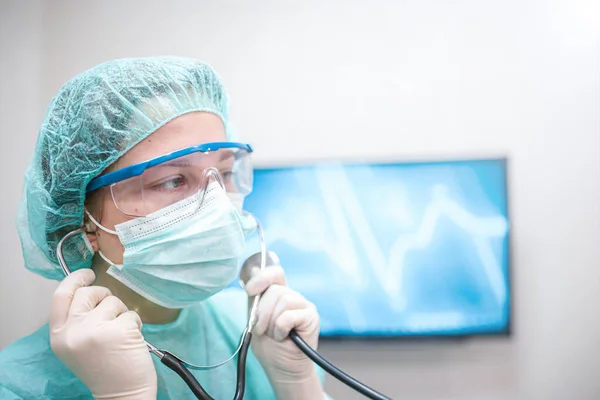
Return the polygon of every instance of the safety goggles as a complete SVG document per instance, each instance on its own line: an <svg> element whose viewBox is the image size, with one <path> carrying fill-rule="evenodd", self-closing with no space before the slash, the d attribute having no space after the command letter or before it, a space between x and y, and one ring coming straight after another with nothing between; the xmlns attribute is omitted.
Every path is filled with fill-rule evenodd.
<svg viewBox="0 0 600 400"><path fill-rule="evenodd" d="M89 184L86 190L87 195L101 188L109 186L113 201L119 211L128 216L141 217L162 209L205 190L211 180L217 181L228 193L240 196L246 196L252 191L253 171L250 154L253 150L249 144L230 142L212 142L193 146L179 150L96 177Z"/></svg>

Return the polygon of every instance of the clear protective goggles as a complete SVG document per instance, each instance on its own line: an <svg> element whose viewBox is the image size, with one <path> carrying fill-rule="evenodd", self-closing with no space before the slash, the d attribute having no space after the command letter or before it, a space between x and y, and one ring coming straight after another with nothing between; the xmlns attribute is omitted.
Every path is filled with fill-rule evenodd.
<svg viewBox="0 0 600 400"><path fill-rule="evenodd" d="M217 181L230 195L245 196L251 192L253 181L253 169L250 154L254 150L247 144L232 142L214 142L189 147L111 172L93 179L87 187L86 195L98 189L109 186L113 201L119 211L128 216L143 217L206 190L212 180Z"/></svg>

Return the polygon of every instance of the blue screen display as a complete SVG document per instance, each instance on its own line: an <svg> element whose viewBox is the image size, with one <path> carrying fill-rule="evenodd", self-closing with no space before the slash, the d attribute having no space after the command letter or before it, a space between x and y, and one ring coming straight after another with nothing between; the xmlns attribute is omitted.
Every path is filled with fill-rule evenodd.
<svg viewBox="0 0 600 400"><path fill-rule="evenodd" d="M261 223L269 249L277 253L285 270L289 285L316 304L321 316L321 336L385 336L458 335L507 332L510 316L509 259L506 160L483 160L380 164L355 164L335 163L255 170L254 190L246 199L244 208L254 214Z"/></svg>

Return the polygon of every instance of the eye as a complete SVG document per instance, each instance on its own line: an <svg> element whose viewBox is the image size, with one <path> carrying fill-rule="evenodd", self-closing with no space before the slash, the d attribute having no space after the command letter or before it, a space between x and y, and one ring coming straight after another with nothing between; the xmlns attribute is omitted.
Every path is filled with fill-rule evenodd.
<svg viewBox="0 0 600 400"><path fill-rule="evenodd" d="M177 176L175 177L171 177L151 185L151 190L166 191L174 191L181 188L181 187L185 186L185 178L181 176Z"/></svg>
<svg viewBox="0 0 600 400"><path fill-rule="evenodd" d="M231 181L233 178L233 172L231 171L221 171L220 173L222 178L225 183Z"/></svg>

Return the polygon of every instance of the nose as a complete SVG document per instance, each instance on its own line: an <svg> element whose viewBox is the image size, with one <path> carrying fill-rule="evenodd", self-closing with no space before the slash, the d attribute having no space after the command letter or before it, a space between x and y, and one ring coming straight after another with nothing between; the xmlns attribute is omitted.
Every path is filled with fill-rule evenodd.
<svg viewBox="0 0 600 400"><path fill-rule="evenodd" d="M222 178L221 174L217 168L213 167L207 167L202 173L203 177L202 180L202 184L200 188L201 190L205 190L210 182L211 179L214 179L225 191L226 188Z"/></svg>

